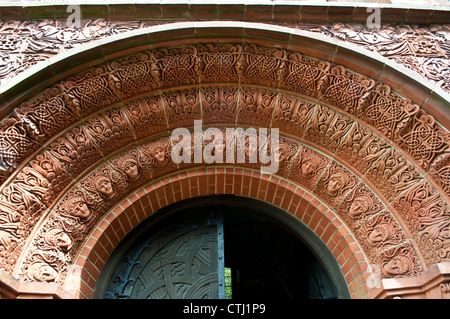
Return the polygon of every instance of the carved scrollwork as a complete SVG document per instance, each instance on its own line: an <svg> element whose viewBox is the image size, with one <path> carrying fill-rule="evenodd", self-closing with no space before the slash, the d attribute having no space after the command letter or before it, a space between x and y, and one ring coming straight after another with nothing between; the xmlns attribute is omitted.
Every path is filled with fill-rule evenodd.
<svg viewBox="0 0 450 319"><path fill-rule="evenodd" d="M48 149L51 155L58 159L70 173L76 176L89 166L101 158L102 156L90 135L81 126L73 129L65 134L65 136L57 139L56 141L51 143Z"/></svg>
<svg viewBox="0 0 450 319"><path fill-rule="evenodd" d="M321 86L320 95L321 99L351 114L355 114L361 103L375 84L375 81L366 77L355 74L348 71L342 66L333 65L330 69Z"/></svg>
<svg viewBox="0 0 450 319"><path fill-rule="evenodd" d="M161 98L159 95L154 95L135 101L131 102L124 106L123 110L129 120L137 139L150 136L154 133L163 131L167 128L167 124Z"/></svg>
<svg viewBox="0 0 450 319"><path fill-rule="evenodd" d="M340 144L345 135L348 133L352 125L352 121L351 119L324 106L320 106L318 105L315 112L312 117L309 125L305 133L305 138L316 144L321 146L330 151L335 151Z"/></svg>
<svg viewBox="0 0 450 319"><path fill-rule="evenodd" d="M115 108L100 114L96 117L88 121L85 125L86 129L93 138L104 155L110 153L120 147L126 145L134 140L133 134L128 124L126 116L122 110L118 108Z"/></svg>
<svg viewBox="0 0 450 319"><path fill-rule="evenodd" d="M318 97L320 87L330 67L330 63L305 57L298 53L288 53L285 64L285 68L280 86L283 88L314 97Z"/></svg>
<svg viewBox="0 0 450 319"><path fill-rule="evenodd" d="M419 236L417 240L421 253L423 256L427 267L431 267L433 265L437 263L444 263L450 261L450 221L447 217L447 219L437 223L425 229Z"/></svg>
<svg viewBox="0 0 450 319"><path fill-rule="evenodd" d="M401 154L401 153L394 149L391 149L381 157L372 167L367 173L366 176L380 191L383 196L389 201L393 200L404 191L415 184L420 181L420 175L414 166L408 162Z"/></svg>
<svg viewBox="0 0 450 319"><path fill-rule="evenodd" d="M362 174L365 174L370 167L384 154L388 147L387 143L377 136L368 128L358 123L355 123L343 140L336 152L338 156L349 164Z"/></svg>
<svg viewBox="0 0 450 319"><path fill-rule="evenodd" d="M199 67L200 75L200 80L202 83L207 82L236 82L239 78L239 73L241 54L242 49L241 45L237 45L227 44L222 46L220 45L208 44L204 45L199 43L198 48Z"/></svg>
<svg viewBox="0 0 450 319"><path fill-rule="evenodd" d="M373 126L389 139L393 139L397 134L406 124L419 110L419 106L413 103L408 99L404 99L392 92L390 87L380 83L375 89L370 92L366 99L362 102L357 115L360 119Z"/></svg>
<svg viewBox="0 0 450 319"><path fill-rule="evenodd" d="M273 116L272 127L278 127L280 131L289 133L301 139L313 112L315 104L290 96L282 94L278 94L278 97Z"/></svg>
<svg viewBox="0 0 450 319"><path fill-rule="evenodd" d="M394 201L393 206L405 222L413 235L415 235L420 232L425 228L432 225L449 219L450 215L450 207L434 188L426 181L421 181Z"/></svg>
<svg viewBox="0 0 450 319"><path fill-rule="evenodd" d="M241 71L241 83L250 84L257 84L275 88L279 85L286 56L286 50L261 48L255 45L247 43L243 45L242 54L243 55Z"/></svg>
<svg viewBox="0 0 450 319"><path fill-rule="evenodd" d="M238 122L244 124L248 124L256 126L269 126L273 111L273 109L277 99L277 93L266 89L246 88L244 87L240 89L239 102Z"/></svg>
<svg viewBox="0 0 450 319"><path fill-rule="evenodd" d="M238 95L239 89L234 87L220 87L201 87L200 90L201 99L203 114L203 121L206 123L234 123L236 120L237 106L239 97Z"/></svg>
<svg viewBox="0 0 450 319"><path fill-rule="evenodd" d="M185 89L187 90L163 92L162 97L167 116L170 130L171 129L179 127L190 127L194 125L194 120L201 120L201 106L198 89Z"/></svg>

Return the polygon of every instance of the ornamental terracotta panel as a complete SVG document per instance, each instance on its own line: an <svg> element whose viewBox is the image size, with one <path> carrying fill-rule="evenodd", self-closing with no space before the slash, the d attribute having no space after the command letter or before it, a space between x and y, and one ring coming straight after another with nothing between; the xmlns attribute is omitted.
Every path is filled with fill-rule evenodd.
<svg viewBox="0 0 450 319"><path fill-rule="evenodd" d="M347 70L342 66L332 65L320 88L320 99L324 101L340 108L340 109L353 115L356 113L359 108L361 103L366 97L375 84L375 81L364 76L358 75Z"/></svg>
<svg viewBox="0 0 450 319"><path fill-rule="evenodd" d="M71 100L78 112L79 116L84 117L104 107L111 105L120 101L117 90L116 85L113 80L105 65L99 65L101 66L91 68L88 72L78 75L66 78L61 84L62 87Z"/></svg>
<svg viewBox="0 0 450 319"><path fill-rule="evenodd" d="M241 59L242 46L237 44L226 44L222 45L214 44L199 44L197 48L198 50L198 56L200 79L199 78L200 83L214 82L219 83L235 82L239 81L239 74Z"/></svg>
<svg viewBox="0 0 450 319"><path fill-rule="evenodd" d="M399 133L396 139L401 148L408 152L421 167L427 172L443 154L450 152L450 133L449 133L437 124L433 116L426 114L422 109L412 118Z"/></svg>
<svg viewBox="0 0 450 319"><path fill-rule="evenodd" d="M100 160L102 156L98 148L91 137L82 126L74 128L66 133L64 136L59 138L50 144L48 148L49 153L57 159L72 176L77 176L91 165Z"/></svg>
<svg viewBox="0 0 450 319"><path fill-rule="evenodd" d="M302 138L316 105L308 101L291 96L279 93L273 116L272 127L280 129L280 132L287 133L294 136L299 139Z"/></svg>
<svg viewBox="0 0 450 319"><path fill-rule="evenodd" d="M200 87L200 95L202 106L202 119L205 124L209 123L214 124L225 124L223 123L233 124L236 122L239 94L239 89L236 87L227 87L220 86L216 87Z"/></svg>
<svg viewBox="0 0 450 319"><path fill-rule="evenodd" d="M241 87L239 91L239 101L238 116L237 120L239 124L246 125L251 125L254 127L269 127L271 121L273 110L277 100L277 93L266 89Z"/></svg>
<svg viewBox="0 0 450 319"><path fill-rule="evenodd" d="M381 267L381 278L394 278L413 277L418 275L423 269L420 263L419 259L417 255L412 247L411 243L407 243L399 246L393 247L383 252L371 261Z"/></svg>
<svg viewBox="0 0 450 319"><path fill-rule="evenodd" d="M146 138L158 133L163 132L168 129L168 126L165 113L160 95L153 95L127 103L122 109L130 123L136 139Z"/></svg>
<svg viewBox="0 0 450 319"><path fill-rule="evenodd" d="M170 129L172 130L179 127L190 127L194 125L194 120L200 120L202 111L199 93L199 88L193 88L177 91L169 91L162 93L163 106L165 110Z"/></svg>

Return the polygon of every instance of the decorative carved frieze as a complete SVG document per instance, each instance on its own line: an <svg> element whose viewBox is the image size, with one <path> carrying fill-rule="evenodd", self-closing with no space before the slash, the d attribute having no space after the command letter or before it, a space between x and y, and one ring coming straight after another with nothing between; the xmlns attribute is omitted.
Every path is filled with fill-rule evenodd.
<svg viewBox="0 0 450 319"><path fill-rule="evenodd" d="M419 106L411 103L409 99L402 98L393 92L389 86L383 84L379 84L371 91L367 97L362 103L357 115L360 119L376 128L380 132L389 139L394 139L398 133L406 124L419 110Z"/></svg>
<svg viewBox="0 0 450 319"><path fill-rule="evenodd" d="M330 161L330 159L322 154L306 146L302 146L296 159L294 162L290 171L289 178L290 178L296 181L306 188L312 190L318 179L323 171Z"/></svg>
<svg viewBox="0 0 450 319"><path fill-rule="evenodd" d="M199 44L198 47L199 71L200 75L200 83L211 82L223 83L230 82L237 82L239 79L239 73L241 56L242 46L240 45L227 44L223 45L209 44Z"/></svg>
<svg viewBox="0 0 450 319"><path fill-rule="evenodd" d="M305 57L298 53L288 53L285 63L285 68L281 82L280 87L285 89L303 94L309 96L318 97L319 90L330 67L330 63L325 61L315 60Z"/></svg>
<svg viewBox="0 0 450 319"><path fill-rule="evenodd" d="M217 87L200 87L200 94L203 114L202 115L204 123L235 123L236 119L238 101L239 97L239 89L236 87L225 87L219 86Z"/></svg>
<svg viewBox="0 0 450 319"><path fill-rule="evenodd" d="M270 124L274 107L277 99L277 93L269 90L263 89L241 87L239 93L239 100L238 123L243 125L247 124L252 125L255 127L268 127Z"/></svg>
<svg viewBox="0 0 450 319"><path fill-rule="evenodd" d="M325 106L318 105L314 113L311 118L311 120L305 134L304 138L332 152L336 150L352 126L353 121L349 118Z"/></svg>
<svg viewBox="0 0 450 319"><path fill-rule="evenodd" d="M315 106L315 104L309 102L292 96L282 94L278 94L278 97L273 116L272 127L280 129L280 132L285 132L295 136L298 138L302 138L312 114Z"/></svg>
<svg viewBox="0 0 450 319"><path fill-rule="evenodd" d="M397 143L410 154L411 154L416 161L424 170L428 171L435 161L439 156L450 152L450 134L440 127L439 126L431 115L427 115L423 110L420 110L413 119L409 121L407 125L400 131L397 139Z"/></svg>
<svg viewBox="0 0 450 319"><path fill-rule="evenodd" d="M279 85L283 70L287 51L274 48L272 49L259 47L254 44L244 43L242 50L242 55L243 55L241 67L241 75L240 82L244 84L256 84L266 86L272 88L277 88Z"/></svg>
<svg viewBox="0 0 450 319"><path fill-rule="evenodd" d="M422 271L422 267L420 264L419 259L413 249L411 244L408 242L405 244L400 246L396 246L389 249L383 252L374 259L373 261L381 267L381 278L394 278L413 277L418 275Z"/></svg>
<svg viewBox="0 0 450 319"><path fill-rule="evenodd" d="M376 186L378 190L385 198L388 202L392 201L404 191L421 181L421 177L415 166L409 163L403 155L395 149L391 148L371 167L365 176L372 184Z"/></svg>
<svg viewBox="0 0 450 319"><path fill-rule="evenodd" d="M170 91L162 93L162 98L169 126L169 129L174 129L180 127L190 127L194 125L194 120L201 120L201 106L199 92L198 88L189 89L178 91Z"/></svg>

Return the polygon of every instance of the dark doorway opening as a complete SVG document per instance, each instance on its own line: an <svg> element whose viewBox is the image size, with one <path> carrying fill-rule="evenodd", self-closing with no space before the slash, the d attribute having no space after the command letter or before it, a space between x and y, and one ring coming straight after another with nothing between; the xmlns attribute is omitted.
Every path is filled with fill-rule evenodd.
<svg viewBox="0 0 450 319"><path fill-rule="evenodd" d="M185 298L177 291L189 291L189 296L198 296L202 298L227 298L242 300L253 298L264 299L329 299L349 297L347 285L337 262L325 245L311 230L300 221L281 209L261 201L229 195L230 196L212 196L187 200L173 204L155 213L128 234L114 251L101 273L94 292L94 298L125 298L159 296L166 298ZM192 263L185 263L186 257L177 254L181 251L187 252L187 248L175 250L170 247L199 247L199 253L192 253ZM190 232L199 232L194 224L203 225L202 236L191 236ZM208 281L202 280L205 265L208 265ZM188 285L194 273L200 278L195 279L195 284ZM135 292L139 286L139 291L153 291L149 295ZM197 285L206 293L196 293ZM163 253L151 251L157 246ZM170 287L164 288L164 283L170 283ZM190 271L187 277L185 269ZM166 265L161 265L164 258ZM155 276L156 268L159 275ZM150 288L157 285L158 289ZM168 254L173 250L173 255Z"/></svg>

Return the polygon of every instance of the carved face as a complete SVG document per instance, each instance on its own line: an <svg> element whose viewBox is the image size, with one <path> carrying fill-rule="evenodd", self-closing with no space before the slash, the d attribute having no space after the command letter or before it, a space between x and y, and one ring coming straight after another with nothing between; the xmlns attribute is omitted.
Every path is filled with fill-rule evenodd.
<svg viewBox="0 0 450 319"><path fill-rule="evenodd" d="M387 263L383 266L383 270L384 270L386 274L393 275L401 275L405 274L412 269L411 262L407 257L403 256L395 256Z"/></svg>
<svg viewBox="0 0 450 319"><path fill-rule="evenodd" d="M52 244L64 250L69 250L72 245L72 241L70 237L63 231L59 229L53 229L53 230L49 232L48 237L49 235L49 239L48 241Z"/></svg>
<svg viewBox="0 0 450 319"><path fill-rule="evenodd" d="M381 242L386 240L389 236L389 230L386 228L381 226L377 226L369 233L367 238L370 244L374 245Z"/></svg>
<svg viewBox="0 0 450 319"><path fill-rule="evenodd" d="M91 212L85 201L80 197L76 197L71 199L68 203L68 212L75 217L77 217L83 220L87 220L91 216Z"/></svg>
<svg viewBox="0 0 450 319"><path fill-rule="evenodd" d="M258 152L258 145L257 138L252 138L246 137L245 140L245 153L247 158L249 158Z"/></svg>
<svg viewBox="0 0 450 319"><path fill-rule="evenodd" d="M104 177L100 178L99 178L94 182L97 190L108 198L110 198L114 195L115 191L113 186L111 182L108 178Z"/></svg>
<svg viewBox="0 0 450 319"><path fill-rule="evenodd" d="M301 175L305 177L308 177L316 170L317 166L315 162L311 159L307 159L301 164L300 171Z"/></svg>
<svg viewBox="0 0 450 319"><path fill-rule="evenodd" d="M355 218L368 211L369 209L369 203L368 203L366 198L364 197L359 197L355 198L350 207L348 213L352 218Z"/></svg>
<svg viewBox="0 0 450 319"><path fill-rule="evenodd" d="M124 172L129 178L134 179L138 177L139 176L139 172L137 163L135 160L129 159L123 163L121 167Z"/></svg>
<svg viewBox="0 0 450 319"><path fill-rule="evenodd" d="M165 158L166 154L163 148L159 147L156 147L152 150L151 154L159 164L161 164L165 163L166 159Z"/></svg>
<svg viewBox="0 0 450 319"><path fill-rule="evenodd" d="M58 274L57 272L54 268L49 265L45 263L35 263L37 264L33 264L30 268L31 273L28 275L32 278L40 282L48 282L52 281L57 278Z"/></svg>
<svg viewBox="0 0 450 319"><path fill-rule="evenodd" d="M326 192L330 195L335 196L340 189L346 185L347 180L345 176L345 174L339 172L332 175L326 187Z"/></svg>

